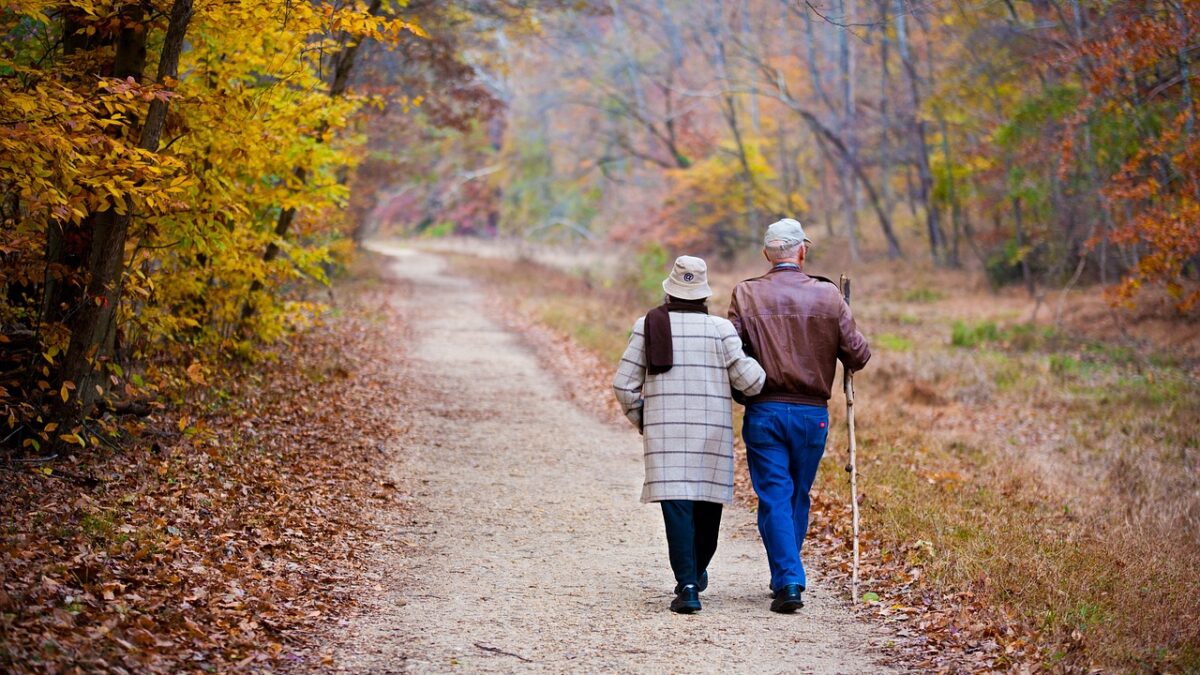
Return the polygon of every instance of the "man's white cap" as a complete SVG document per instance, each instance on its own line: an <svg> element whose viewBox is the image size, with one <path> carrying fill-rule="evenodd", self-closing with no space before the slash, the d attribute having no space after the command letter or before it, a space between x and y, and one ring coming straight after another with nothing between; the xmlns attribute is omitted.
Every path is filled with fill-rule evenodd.
<svg viewBox="0 0 1200 675"><path fill-rule="evenodd" d="M685 300L697 300L712 296L712 291L707 282L707 267L705 261L699 258L690 256L679 256L676 261L668 277L662 283L663 289L668 295Z"/></svg>
<svg viewBox="0 0 1200 675"><path fill-rule="evenodd" d="M774 242L783 242L790 246L803 242L812 243L812 240L807 237L801 224L794 219L786 218L777 221L768 226L764 238L764 245L768 245Z"/></svg>

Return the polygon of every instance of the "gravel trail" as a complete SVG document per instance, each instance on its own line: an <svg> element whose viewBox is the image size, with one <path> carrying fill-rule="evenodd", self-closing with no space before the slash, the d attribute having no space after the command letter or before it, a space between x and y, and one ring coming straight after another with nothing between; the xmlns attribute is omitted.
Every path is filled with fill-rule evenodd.
<svg viewBox="0 0 1200 675"><path fill-rule="evenodd" d="M768 612L767 566L750 511L727 507L720 542L700 614L682 617L667 610L672 584L659 508L638 503L642 474L640 437L633 429L614 426L567 400L560 383L519 336L502 328L478 287L453 274L437 255L387 248L408 323L409 372L399 374L415 392L405 416L410 430L389 447L392 477L409 503L372 515L384 530L369 556L362 611L335 629L330 644L335 669L354 672L772 672L888 673L880 645L889 636L853 616L834 588L823 583L819 560L812 560L807 606L792 616Z"/></svg>

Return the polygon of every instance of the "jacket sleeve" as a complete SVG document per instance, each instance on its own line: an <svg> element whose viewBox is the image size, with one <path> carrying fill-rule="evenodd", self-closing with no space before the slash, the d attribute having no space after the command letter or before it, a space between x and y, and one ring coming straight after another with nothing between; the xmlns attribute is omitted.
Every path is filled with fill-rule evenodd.
<svg viewBox="0 0 1200 675"><path fill-rule="evenodd" d="M871 353L867 341L857 327L849 306L844 300L840 300L838 358L851 373L860 370L870 361Z"/></svg>
<svg viewBox="0 0 1200 675"><path fill-rule="evenodd" d="M641 426L644 401L642 397L642 388L645 380L644 317L638 319L634 326L626 349L619 363L612 384L615 395L625 415L636 428Z"/></svg>
<svg viewBox="0 0 1200 675"><path fill-rule="evenodd" d="M729 321L731 322L737 335L742 338L743 343L745 343L746 333L743 325L739 303L739 299L741 284L738 284L734 289L731 295L731 301L727 316Z"/></svg>
<svg viewBox="0 0 1200 675"><path fill-rule="evenodd" d="M742 346L742 340L731 323L721 322L722 330L721 338L725 354L725 364L732 387L748 396L754 396L760 393L766 381L766 373L758 362L744 353Z"/></svg>

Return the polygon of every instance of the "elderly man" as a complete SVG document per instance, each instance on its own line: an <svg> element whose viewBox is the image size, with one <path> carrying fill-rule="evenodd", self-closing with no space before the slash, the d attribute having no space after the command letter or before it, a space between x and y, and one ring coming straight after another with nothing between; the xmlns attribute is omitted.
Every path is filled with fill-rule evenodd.
<svg viewBox="0 0 1200 675"><path fill-rule="evenodd" d="M770 565L770 587L773 593L772 611L789 614L802 607L806 580L800 552L808 529L811 489L825 446L829 422L827 406L834 380L837 359L852 372L865 367L871 352L836 284L825 278L806 274L803 269L810 241L799 222L786 218L767 227L763 252L772 267L765 275L738 283L733 293L729 317L750 353L760 362L768 377L760 394L747 398L743 432L752 484L759 498L758 524Z"/></svg>

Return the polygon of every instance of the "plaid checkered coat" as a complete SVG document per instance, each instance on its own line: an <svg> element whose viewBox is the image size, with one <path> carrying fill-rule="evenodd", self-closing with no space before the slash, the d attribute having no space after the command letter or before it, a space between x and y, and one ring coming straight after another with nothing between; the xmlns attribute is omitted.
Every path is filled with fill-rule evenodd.
<svg viewBox="0 0 1200 675"><path fill-rule="evenodd" d="M641 498L643 502L681 499L728 504L732 502L734 469L731 385L751 396L760 392L767 377L759 364L743 352L742 343L732 324L723 318L700 313L670 312L673 358L673 368L664 374L647 375L644 342L645 317L638 318L612 384L616 395L630 421L643 428L646 477Z"/></svg>

